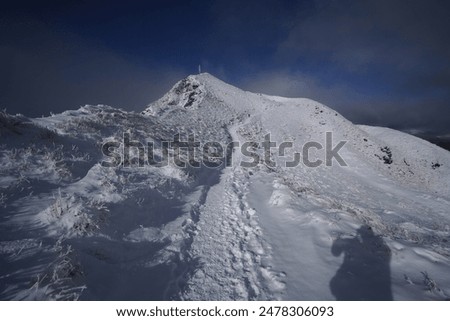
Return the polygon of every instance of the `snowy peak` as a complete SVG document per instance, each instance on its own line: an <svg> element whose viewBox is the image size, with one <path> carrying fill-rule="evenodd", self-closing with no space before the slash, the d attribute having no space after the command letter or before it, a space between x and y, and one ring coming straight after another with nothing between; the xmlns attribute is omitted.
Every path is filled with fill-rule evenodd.
<svg viewBox="0 0 450 321"><path fill-rule="evenodd" d="M229 140L230 135L229 128L239 124L241 132L246 133L244 139L262 143L265 134L270 133L272 138L279 143L287 139L297 144L297 148L309 142L317 142L324 146L326 133L331 133L335 141L343 141L347 142L342 151L348 157L349 165L364 164L400 183L426 189L430 189L437 193L445 195L450 189L450 181L449 172L440 165L450 164L449 153L434 145L420 144L420 139L407 134L397 135L398 131L379 129L384 135L367 127L356 126L334 110L318 102L303 98L287 98L247 92L226 83L207 73L191 75L177 83L167 94L157 101L149 105L143 114L157 116L161 119L168 119L182 131L189 127L197 126L198 132L206 139ZM425 147L414 152L410 150L419 145ZM407 151L403 146L409 146Z"/></svg>
<svg viewBox="0 0 450 321"><path fill-rule="evenodd" d="M190 76L180 81L164 96L166 100L165 102L170 106L178 105L184 108L192 108L199 103L204 96L204 87L194 76Z"/></svg>
<svg viewBox="0 0 450 321"><path fill-rule="evenodd" d="M204 73L197 75L191 75L179 81L160 99L154 103L150 104L143 113L147 115L160 115L168 109L177 107L186 110L192 110L198 108L208 92L211 93L213 92L212 88L216 86L220 81L209 74Z"/></svg>

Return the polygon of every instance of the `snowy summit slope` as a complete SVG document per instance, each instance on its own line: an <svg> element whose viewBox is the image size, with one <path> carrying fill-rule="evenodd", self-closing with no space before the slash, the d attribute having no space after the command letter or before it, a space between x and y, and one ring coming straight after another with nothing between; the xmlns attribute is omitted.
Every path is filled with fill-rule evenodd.
<svg viewBox="0 0 450 321"><path fill-rule="evenodd" d="M141 115L104 106L89 106L44 118L34 119L2 113L0 117L1 150L0 159L0 299L162 300L421 300L448 299L450 295L450 234L450 153L418 138L390 129L355 125L330 108L309 99L292 99L245 92L204 73L181 80L164 97L149 105ZM130 148L132 158L116 167L104 167L101 163L112 159L102 154L102 144L113 141L123 142L124 133L134 141L155 143L155 155L164 155L162 142L171 141L176 133L185 138L192 134L199 143L218 142L229 152L201 167L180 167L172 162L167 166L139 166L138 148ZM284 152L271 148L271 162L265 162L264 140L269 133L271 141L285 146ZM327 167L325 154L340 144L339 154L345 163L334 160ZM323 160L323 164L313 167L305 165L302 150L313 142L307 154L309 161ZM299 165L288 167L284 164L295 157L300 152ZM241 166L256 158L260 158L251 166ZM185 161L186 151L181 151L181 158Z"/></svg>

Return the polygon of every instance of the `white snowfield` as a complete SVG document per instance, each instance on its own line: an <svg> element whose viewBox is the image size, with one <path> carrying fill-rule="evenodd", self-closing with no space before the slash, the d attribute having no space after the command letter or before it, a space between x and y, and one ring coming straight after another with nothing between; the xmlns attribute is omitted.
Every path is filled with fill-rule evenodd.
<svg viewBox="0 0 450 321"><path fill-rule="evenodd" d="M309 99L292 99L245 92L204 73L181 80L164 96L139 114L103 106L89 106L44 118L32 119L0 113L0 299L12 300L444 300L450 297L450 153L426 141L391 129L355 125L330 108ZM261 157L253 168L240 165L253 160L235 147L228 160L233 164L213 167L181 168L172 163L162 167L147 165L138 168L138 148L131 147L132 158L128 166L104 167L101 162L113 159L102 154L102 144L113 141L122 142L124 132L143 144L155 142L155 155L164 155L160 144L178 134L186 138L192 133L199 142L239 143L254 142L249 149ZM281 154L274 147L271 158L276 164L265 164L262 144L267 133L275 143L292 142ZM338 152L345 164L333 159L330 167L326 165L326 133L333 135L330 150L345 140ZM301 149L308 141L316 144L309 151L309 161L323 160L318 167L306 167ZM294 153L300 153L300 163L293 167L286 167L285 162L294 159Z"/></svg>

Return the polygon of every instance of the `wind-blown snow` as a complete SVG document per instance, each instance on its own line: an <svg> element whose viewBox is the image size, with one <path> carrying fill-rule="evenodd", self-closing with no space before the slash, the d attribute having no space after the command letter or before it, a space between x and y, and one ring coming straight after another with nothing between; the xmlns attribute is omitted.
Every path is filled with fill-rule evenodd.
<svg viewBox="0 0 450 321"><path fill-rule="evenodd" d="M276 97L242 91L207 74L199 74L180 81L161 99L153 103L140 115L105 106L86 106L46 118L30 119L20 115L0 114L0 299L158 300L165 299L200 300L411 300L448 299L450 295L450 247L450 153L418 138L391 129L354 125L332 109L312 100ZM252 169L239 166L239 162L248 159L235 148L232 167L180 169L173 164L166 167L103 167L101 147L104 142L122 139L124 133L130 133L132 140L161 142L171 140L174 134L194 134L200 142L262 142L269 132L273 142L291 141L295 145L283 156L273 153L278 166L270 167L262 162ZM325 145L326 132L332 132L334 145L342 140L347 142L340 152L347 165L308 167L301 165L289 169L279 165L307 142L314 141ZM324 150L311 150L313 158L323 158Z"/></svg>

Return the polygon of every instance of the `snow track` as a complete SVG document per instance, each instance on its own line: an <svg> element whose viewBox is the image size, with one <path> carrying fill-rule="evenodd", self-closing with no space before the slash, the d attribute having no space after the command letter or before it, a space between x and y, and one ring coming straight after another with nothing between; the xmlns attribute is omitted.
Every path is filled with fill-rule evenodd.
<svg viewBox="0 0 450 321"><path fill-rule="evenodd" d="M204 203L199 209L199 220L196 227L196 231L191 250L191 256L199 258L199 267L190 280L186 290L180 297L187 300L201 300L207 297L213 300L266 300L277 299L283 288L283 284L266 264L269 258L268 245L264 242L254 209L250 208L247 200L249 171L237 166L224 169L219 183L211 188ZM240 141L236 128L247 124L248 122L237 124L230 129L230 135L234 141ZM237 164L241 160L239 154L235 152L233 162Z"/></svg>
<svg viewBox="0 0 450 321"><path fill-rule="evenodd" d="M264 262L268 257L267 250L262 238L261 231L258 225L254 210L250 208L246 200L247 184L242 178L246 175L240 170L226 169L219 184L211 188L205 203L200 209L200 219L196 228L197 232L192 245L191 255L199 258L199 268L190 280L187 289L182 295L182 299L199 300L207 297L213 300L238 300L275 299L277 294L275 290L281 290L282 285L273 275L269 267L264 267Z"/></svg>

